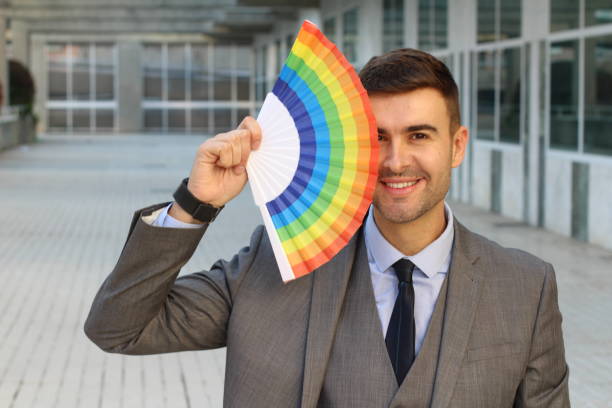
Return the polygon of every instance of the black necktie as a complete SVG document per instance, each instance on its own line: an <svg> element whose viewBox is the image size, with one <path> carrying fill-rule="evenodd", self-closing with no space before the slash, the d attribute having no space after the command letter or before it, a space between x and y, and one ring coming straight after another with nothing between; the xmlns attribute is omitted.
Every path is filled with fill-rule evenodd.
<svg viewBox="0 0 612 408"><path fill-rule="evenodd" d="M412 277L413 270L415 266L412 262L406 259L401 259L393 265L393 267L399 280L399 292L394 307L387 331L385 340L388 352L394 369L398 384L401 385L415 358L415 334L414 311L414 291Z"/></svg>

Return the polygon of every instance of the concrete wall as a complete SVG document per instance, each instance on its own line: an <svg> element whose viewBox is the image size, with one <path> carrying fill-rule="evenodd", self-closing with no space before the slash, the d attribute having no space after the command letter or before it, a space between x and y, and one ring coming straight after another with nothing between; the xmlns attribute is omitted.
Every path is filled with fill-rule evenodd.
<svg viewBox="0 0 612 408"><path fill-rule="evenodd" d="M491 185L490 181L491 165L491 149L483 146L475 145L474 148L473 171L474 175L474 184L472 185L473 197L473 204L482 208L490 208L491 204Z"/></svg>
<svg viewBox="0 0 612 408"><path fill-rule="evenodd" d="M545 202L544 204L545 216L544 226L548 229L567 236L571 236L571 208L572 202L571 191L572 169L571 161L559 158L549 157L546 164Z"/></svg>
<svg viewBox="0 0 612 408"><path fill-rule="evenodd" d="M589 218L588 222L589 238L590 242L612 249L612 167L612 163L597 163L590 166L589 205L588 210Z"/></svg>
<svg viewBox="0 0 612 408"><path fill-rule="evenodd" d="M29 116L21 118L16 114L6 114L0 118L0 150L11 148L21 144L26 144L34 142L36 139L36 131L33 118Z"/></svg>
<svg viewBox="0 0 612 408"><path fill-rule="evenodd" d="M502 174L501 197L501 212L505 215L517 220L521 220L523 216L523 200L522 200L524 188L523 167L523 153L518 149L514 150L504 150L502 153Z"/></svg>
<svg viewBox="0 0 612 408"><path fill-rule="evenodd" d="M117 78L118 84L117 88L118 94L117 125L119 132L124 132L128 133L141 131L143 127L143 112L142 108L143 82L142 74L141 53L142 47L141 42L126 40L117 43L118 63Z"/></svg>
<svg viewBox="0 0 612 408"><path fill-rule="evenodd" d="M339 1L338 0L321 2L321 10L322 20L332 17L336 18L336 43L341 50L343 39L343 13L357 7L359 8L358 15L359 22L358 27L359 33L357 45L357 60L354 65L358 69L364 65L372 56L381 54L382 46L382 27L383 23L382 0L359 0Z"/></svg>

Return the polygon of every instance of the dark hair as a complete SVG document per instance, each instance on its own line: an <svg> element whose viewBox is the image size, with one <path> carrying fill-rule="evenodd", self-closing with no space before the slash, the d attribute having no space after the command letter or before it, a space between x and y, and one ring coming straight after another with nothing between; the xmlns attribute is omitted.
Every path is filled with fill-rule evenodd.
<svg viewBox="0 0 612 408"><path fill-rule="evenodd" d="M360 71L359 76L364 87L369 94L376 93L402 93L424 88L433 88L439 91L445 100L450 117L450 127L452 133L460 124L460 115L458 95L458 88L450 72L444 63L426 52L405 48L391 51L382 55L371 58Z"/></svg>

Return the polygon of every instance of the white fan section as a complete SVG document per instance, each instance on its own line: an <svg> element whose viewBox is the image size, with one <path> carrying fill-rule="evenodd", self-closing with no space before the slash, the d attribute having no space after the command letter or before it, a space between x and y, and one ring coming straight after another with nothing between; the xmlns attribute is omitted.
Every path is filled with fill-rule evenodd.
<svg viewBox="0 0 612 408"><path fill-rule="evenodd" d="M246 166L250 185L256 205L259 207L283 281L286 282L295 279L291 266L283 248L269 213L265 204L279 196L288 186L293 178L298 166L300 150L299 136L293 119L284 105L273 93L268 93L265 99L257 119L262 131L262 139L259 149L251 152Z"/></svg>
<svg viewBox="0 0 612 408"><path fill-rule="evenodd" d="M279 196L287 187L293 178L298 166L300 147L299 135L292 117L282 102L272 93L268 93L265 99L257 119L262 131L262 140L259 149L251 152L246 166L256 205L263 205Z"/></svg>

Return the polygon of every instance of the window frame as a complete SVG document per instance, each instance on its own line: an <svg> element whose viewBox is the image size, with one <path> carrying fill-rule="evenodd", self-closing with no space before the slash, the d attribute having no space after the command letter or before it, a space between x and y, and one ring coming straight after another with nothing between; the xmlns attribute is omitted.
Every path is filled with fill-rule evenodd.
<svg viewBox="0 0 612 408"><path fill-rule="evenodd" d="M50 59L49 58L49 48L54 45L61 45L69 49L77 45L87 45L88 52L89 99L74 99L73 72L74 60L71 52L67 52L66 61L66 99L50 99L48 86L45 94L46 124L46 129L52 132L61 131L71 134L75 133L74 122L74 110L89 110L89 129L83 128L78 128L77 133L85 131L92 133L100 131L109 131L108 128L98 128L96 121L98 110L104 111L109 110L113 113L113 127L109 130L116 133L118 129L118 117L117 113L118 107L118 51L116 42L100 40L80 40L74 41L57 39L47 41L44 45L44 60L45 74L48 80ZM112 46L113 70L113 100L96 100L97 84L96 46ZM59 128L50 126L50 110L66 110L66 128Z"/></svg>
<svg viewBox="0 0 612 408"><path fill-rule="evenodd" d="M145 99L143 90L142 104L143 126L143 132L186 133L195 133L191 114L196 110L204 110L208 112L207 129L196 128L195 132L204 132L208 134L214 134L219 131L225 131L230 129L220 129L215 124L215 111L223 109L231 110L231 123L238 123L238 111L248 111L252 114L255 109L254 81L257 79L250 75L249 100L238 100L237 57L237 48L242 47L249 51L250 67L255 60L254 50L252 46L236 43L217 43L210 41L197 42L193 41L160 41L154 42L148 41L141 44L142 48L148 45L161 46L162 52L162 96L160 100ZM183 45L186 59L185 70L185 100L168 100L168 45L178 45ZM217 45L230 47L230 55L231 74L230 83L230 100L214 100L215 79L214 50ZM209 85L208 90L208 100L192 100L191 87L191 78L193 70L193 57L192 48L195 44L200 47L206 46L208 56L205 63L208 74ZM169 110L185 110L185 125L184 130L177 130L169 127ZM144 123L146 112L153 110L162 110L162 128L145 128Z"/></svg>
<svg viewBox="0 0 612 408"><path fill-rule="evenodd" d="M475 143L492 146L498 150L500 147L511 150L521 149L525 142L526 136L525 132L527 115L526 96L526 83L528 76L526 62L527 44L521 39L511 39L502 41L482 43L470 50L471 84L471 102L470 106L471 116L471 129L473 133ZM500 123L501 119L500 115L501 97L501 60L503 51L507 49L513 49L518 48L520 52L520 101L519 124L518 128L519 134L519 138L517 142L513 142L500 139ZM480 52L494 51L495 58L495 79L494 136L493 140L478 138L478 56Z"/></svg>
<svg viewBox="0 0 612 408"><path fill-rule="evenodd" d="M560 31L548 34L545 40L545 68L546 72L545 95L545 146L546 154L556 157L580 162L597 163L605 163L609 164L612 154L585 152L584 147L585 82L585 63L586 59L585 50L585 40L591 38L612 35L612 23L605 25L597 25L570 30ZM552 147L550 143L551 97L551 62L550 58L551 44L563 41L578 41L579 52L578 69L578 145L576 150L569 150L560 148ZM581 20L585 16L582 13Z"/></svg>

